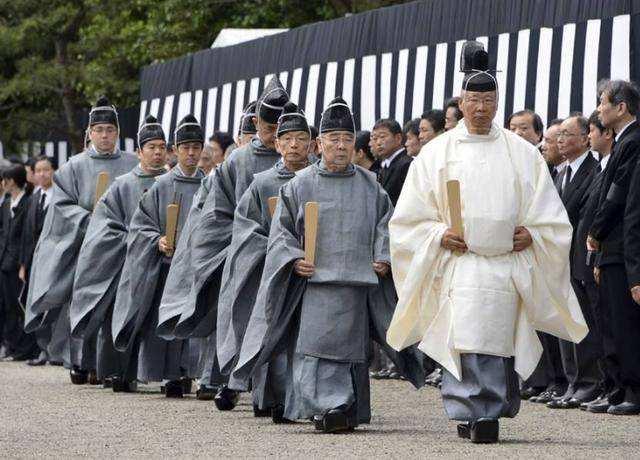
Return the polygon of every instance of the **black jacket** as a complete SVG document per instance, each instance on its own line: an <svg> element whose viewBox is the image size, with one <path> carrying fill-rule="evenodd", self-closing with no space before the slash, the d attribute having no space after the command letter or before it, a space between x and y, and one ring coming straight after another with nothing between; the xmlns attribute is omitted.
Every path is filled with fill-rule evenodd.
<svg viewBox="0 0 640 460"><path fill-rule="evenodd" d="M402 152L397 155L386 169L381 167L378 173L378 181L382 186L389 196L392 203L395 207L408 172L409 166L411 164L412 158L408 156L404 148Z"/></svg>
<svg viewBox="0 0 640 460"><path fill-rule="evenodd" d="M33 257L38 240L42 230L47 208L41 209L40 202L42 194L40 188L30 196L26 215L24 225L21 244L20 259L20 264L24 265L29 273L31 266ZM48 193L52 193L54 189L50 189Z"/></svg>
<svg viewBox="0 0 640 460"><path fill-rule="evenodd" d="M598 257L598 265L617 264L624 264L624 227L625 209L640 150L640 127L636 121L625 130L613 148L612 155L603 177L599 195L598 208L592 225L589 232L600 244L600 253Z"/></svg>
<svg viewBox="0 0 640 460"><path fill-rule="evenodd" d="M587 193L587 197L585 205L581 211L576 233L576 240L577 244L573 258L572 268L573 276L582 282L594 283L593 270L595 259L595 253L589 259L586 248L586 242L589 230L593 223L598 208L600 189L604 175L604 171L600 171L595 175ZM577 252L582 250L582 255Z"/></svg>
<svg viewBox="0 0 640 460"><path fill-rule="evenodd" d="M570 258L572 276L576 277L576 264L581 263L586 264L586 235L583 242L577 231L579 224L581 214L587 202L591 186L596 173L596 169L598 162L589 152L576 172L572 172L573 177L569 183L565 192L561 194L562 200L573 228ZM568 169L566 167L561 173L557 175L555 183L558 189L563 182Z"/></svg>
<svg viewBox="0 0 640 460"><path fill-rule="evenodd" d="M17 271L19 267L22 235L25 217L28 204L29 196L25 193L13 209L14 216L11 215L11 200L10 195L6 197L0 209L0 218L2 221L0 239L0 268L4 271Z"/></svg>
<svg viewBox="0 0 640 460"><path fill-rule="evenodd" d="M639 156L628 194L624 220L624 244L625 252L624 256L629 286L632 287L640 285L640 156Z"/></svg>

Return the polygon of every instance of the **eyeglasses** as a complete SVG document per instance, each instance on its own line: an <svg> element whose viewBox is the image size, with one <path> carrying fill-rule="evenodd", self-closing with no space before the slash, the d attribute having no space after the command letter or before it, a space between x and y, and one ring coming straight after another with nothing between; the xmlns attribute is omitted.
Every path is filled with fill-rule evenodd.
<svg viewBox="0 0 640 460"><path fill-rule="evenodd" d="M558 133L557 138L565 138L575 136L580 136L581 134L572 133L564 131Z"/></svg>

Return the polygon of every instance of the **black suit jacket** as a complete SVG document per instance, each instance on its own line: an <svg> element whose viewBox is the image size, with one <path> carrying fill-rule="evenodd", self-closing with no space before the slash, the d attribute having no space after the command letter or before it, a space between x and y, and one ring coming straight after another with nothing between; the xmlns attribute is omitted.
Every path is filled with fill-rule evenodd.
<svg viewBox="0 0 640 460"><path fill-rule="evenodd" d="M395 206L397 202L409 169L412 159L410 156L408 156L404 148L403 151L396 156L388 167L386 172L383 172L383 168L380 169L378 173L378 181L390 197L391 202Z"/></svg>
<svg viewBox="0 0 640 460"><path fill-rule="evenodd" d="M28 274L30 270L35 249L40 235L42 231L44 220L46 216L47 208L41 209L39 205L42 194L40 188L30 196L27 210L25 218L22 236L20 256L20 264L25 265ZM53 193L51 188L49 193Z"/></svg>
<svg viewBox="0 0 640 460"><path fill-rule="evenodd" d="M628 194L624 220L624 247L625 251L624 256L627 275L630 287L634 287L640 285L640 156L639 156Z"/></svg>
<svg viewBox="0 0 640 460"><path fill-rule="evenodd" d="M591 153L589 152L576 172L572 172L573 177L569 183L565 192L561 194L561 197L573 229L570 259L572 275L576 278L575 265L581 261L586 264L586 248L583 249L586 243L586 236L584 242L580 241L577 230L579 224L580 216L587 202L591 185L596 174L596 168L599 162L594 159ZM556 178L556 186L559 188L564 181L567 171L566 167Z"/></svg>
<svg viewBox="0 0 640 460"><path fill-rule="evenodd" d="M607 167L603 177L599 195L598 208L593 223L589 232L600 244L600 253L598 259L599 266L610 264L624 264L624 228L625 210L640 151L640 127L637 122L633 122L622 134L620 138L615 144Z"/></svg>
<svg viewBox="0 0 640 460"><path fill-rule="evenodd" d="M595 254L588 261L586 246L586 242L589 231L593 223L598 208L600 191L604 176L604 170L596 173L587 192L587 197L585 205L581 211L576 233L576 246L572 264L573 276L582 282L594 283L593 270Z"/></svg>
<svg viewBox="0 0 640 460"><path fill-rule="evenodd" d="M19 258L21 249L22 235L26 212L28 205L29 197L26 192L13 209L14 216L11 215L11 200L10 195L6 197L0 209L0 219L2 219L2 234L0 237L0 268L4 271L17 271L19 266Z"/></svg>

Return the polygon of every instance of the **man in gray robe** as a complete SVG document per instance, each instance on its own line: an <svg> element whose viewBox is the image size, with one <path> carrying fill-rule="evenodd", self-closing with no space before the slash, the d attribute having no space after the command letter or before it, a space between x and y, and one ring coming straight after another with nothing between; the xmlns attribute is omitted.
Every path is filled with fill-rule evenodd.
<svg viewBox="0 0 640 460"><path fill-rule="evenodd" d="M156 334L160 302L175 248L170 242L171 235L167 235L167 224L168 206L176 203L179 207L175 239L179 241L190 206L204 176L197 166L204 143L203 130L193 115L187 115L180 122L175 132L175 140L178 163L170 172L158 178L154 184L143 197L131 221L127 245L127 254L116 297L112 322L113 339L116 349L123 351L130 347L138 347L138 380L145 382L166 381L164 388L166 397L182 397L184 392L190 390L191 382L188 374L189 360L188 341L178 340L165 341Z"/></svg>
<svg viewBox="0 0 640 460"><path fill-rule="evenodd" d="M288 95L275 76L267 86L258 103L256 120L257 136L248 144L236 150L215 170L212 189L205 201L200 218L194 229L191 254L191 288L188 297L182 302L173 304L172 311L163 312L163 320L159 325L162 335L184 338L189 337L206 337L215 334L218 296L226 252L231 240L233 217L237 203L253 179L254 174L268 169L276 163L280 156L274 149L275 133L278 119L284 105L288 100ZM237 395L226 388L222 388L216 406L229 409L236 405ZM215 337L209 337L206 348L203 352L215 356Z"/></svg>
<svg viewBox="0 0 640 460"><path fill-rule="evenodd" d="M85 341L94 339L97 333L97 377L107 385L111 384L114 391L135 391L136 371L136 360L129 367L132 350L120 352L114 349L111 331L112 310L123 264L126 256L126 242L130 222L142 196L154 183L157 176L165 173L166 149L165 133L155 117L149 114L138 132L138 139L140 164L130 172L117 178L97 204L90 222L79 254L70 313L72 336Z"/></svg>
<svg viewBox="0 0 640 460"><path fill-rule="evenodd" d="M55 173L52 199L34 255L30 277L25 324L25 330L32 332L52 324L52 335L49 347L51 359L62 362L70 369L71 380L74 384L99 383L93 371L91 380L88 372L96 369L95 341L83 343L70 337L70 320L69 311L76 265L79 253L96 199L96 186L99 173L108 173L108 184L135 167L138 161L135 154L121 151L117 146L119 127L116 109L102 96L91 111L89 117L88 137L91 142L87 150L73 157Z"/></svg>
<svg viewBox="0 0 640 460"><path fill-rule="evenodd" d="M283 159L266 171L256 174L253 181L238 203L234 215L232 240L227 253L218 305L217 326L217 354L222 372L227 375L235 364L254 305L263 269L271 220L271 214L281 186L294 177L296 172L307 166L310 143L310 132L306 119L295 104L287 102L279 119L276 135L276 147ZM283 354L270 365L265 365L253 381L253 407L255 416L272 416L275 422L283 421L286 384L286 355ZM229 388L239 391L247 391L250 386L249 378L242 381L231 378Z"/></svg>
<svg viewBox="0 0 640 460"><path fill-rule="evenodd" d="M254 311L256 329L246 334L238 365L233 375L239 378L246 376L249 368L255 376L261 366L288 347L289 376L284 414L286 420L313 419L317 430L332 432L350 430L370 420L368 360L370 335L384 346L384 335L395 306L393 290L389 277L389 253L387 225L393 210L389 197L376 181L375 175L350 163L355 144L355 128L350 110L342 98L336 98L323 113L320 128L322 160L303 170L280 189L279 200L271 225L265 265ZM308 202L319 202L319 219L315 264L304 260L305 206ZM401 371L418 387L425 381L422 368L412 350L403 354L390 353Z"/></svg>

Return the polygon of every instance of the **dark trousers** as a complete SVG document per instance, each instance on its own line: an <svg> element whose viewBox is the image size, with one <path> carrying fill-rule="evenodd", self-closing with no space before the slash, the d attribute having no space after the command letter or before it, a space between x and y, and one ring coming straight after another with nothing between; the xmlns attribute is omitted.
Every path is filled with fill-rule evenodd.
<svg viewBox="0 0 640 460"><path fill-rule="evenodd" d="M578 399L592 399L599 390L599 386L602 380L602 375L599 365L602 355L601 341L597 328L593 308L585 284L576 279L571 279L571 283L577 298L589 330L588 334L578 345L561 339L559 344L563 367L574 396Z"/></svg>
<svg viewBox="0 0 640 460"><path fill-rule="evenodd" d="M529 378L522 384L523 388L531 387L536 388L544 388L561 393L565 391L567 384L567 380L562 365L561 357L557 338L551 335L539 332L538 336L541 342L543 349L543 353L537 367Z"/></svg>
<svg viewBox="0 0 640 460"><path fill-rule="evenodd" d="M19 359L28 359L37 356L39 351L33 334L26 334L23 329L24 323L24 312L20 306L18 298L21 286L17 271L6 271L2 270L0 273L0 283L2 310L2 342L7 350L9 355Z"/></svg>
<svg viewBox="0 0 640 460"><path fill-rule="evenodd" d="M600 282L602 295L606 296L610 318L610 325L616 354L619 360L620 376L620 381L623 387L632 389L636 394L640 394L640 306L635 303L631 296L625 268L623 264L601 266Z"/></svg>

